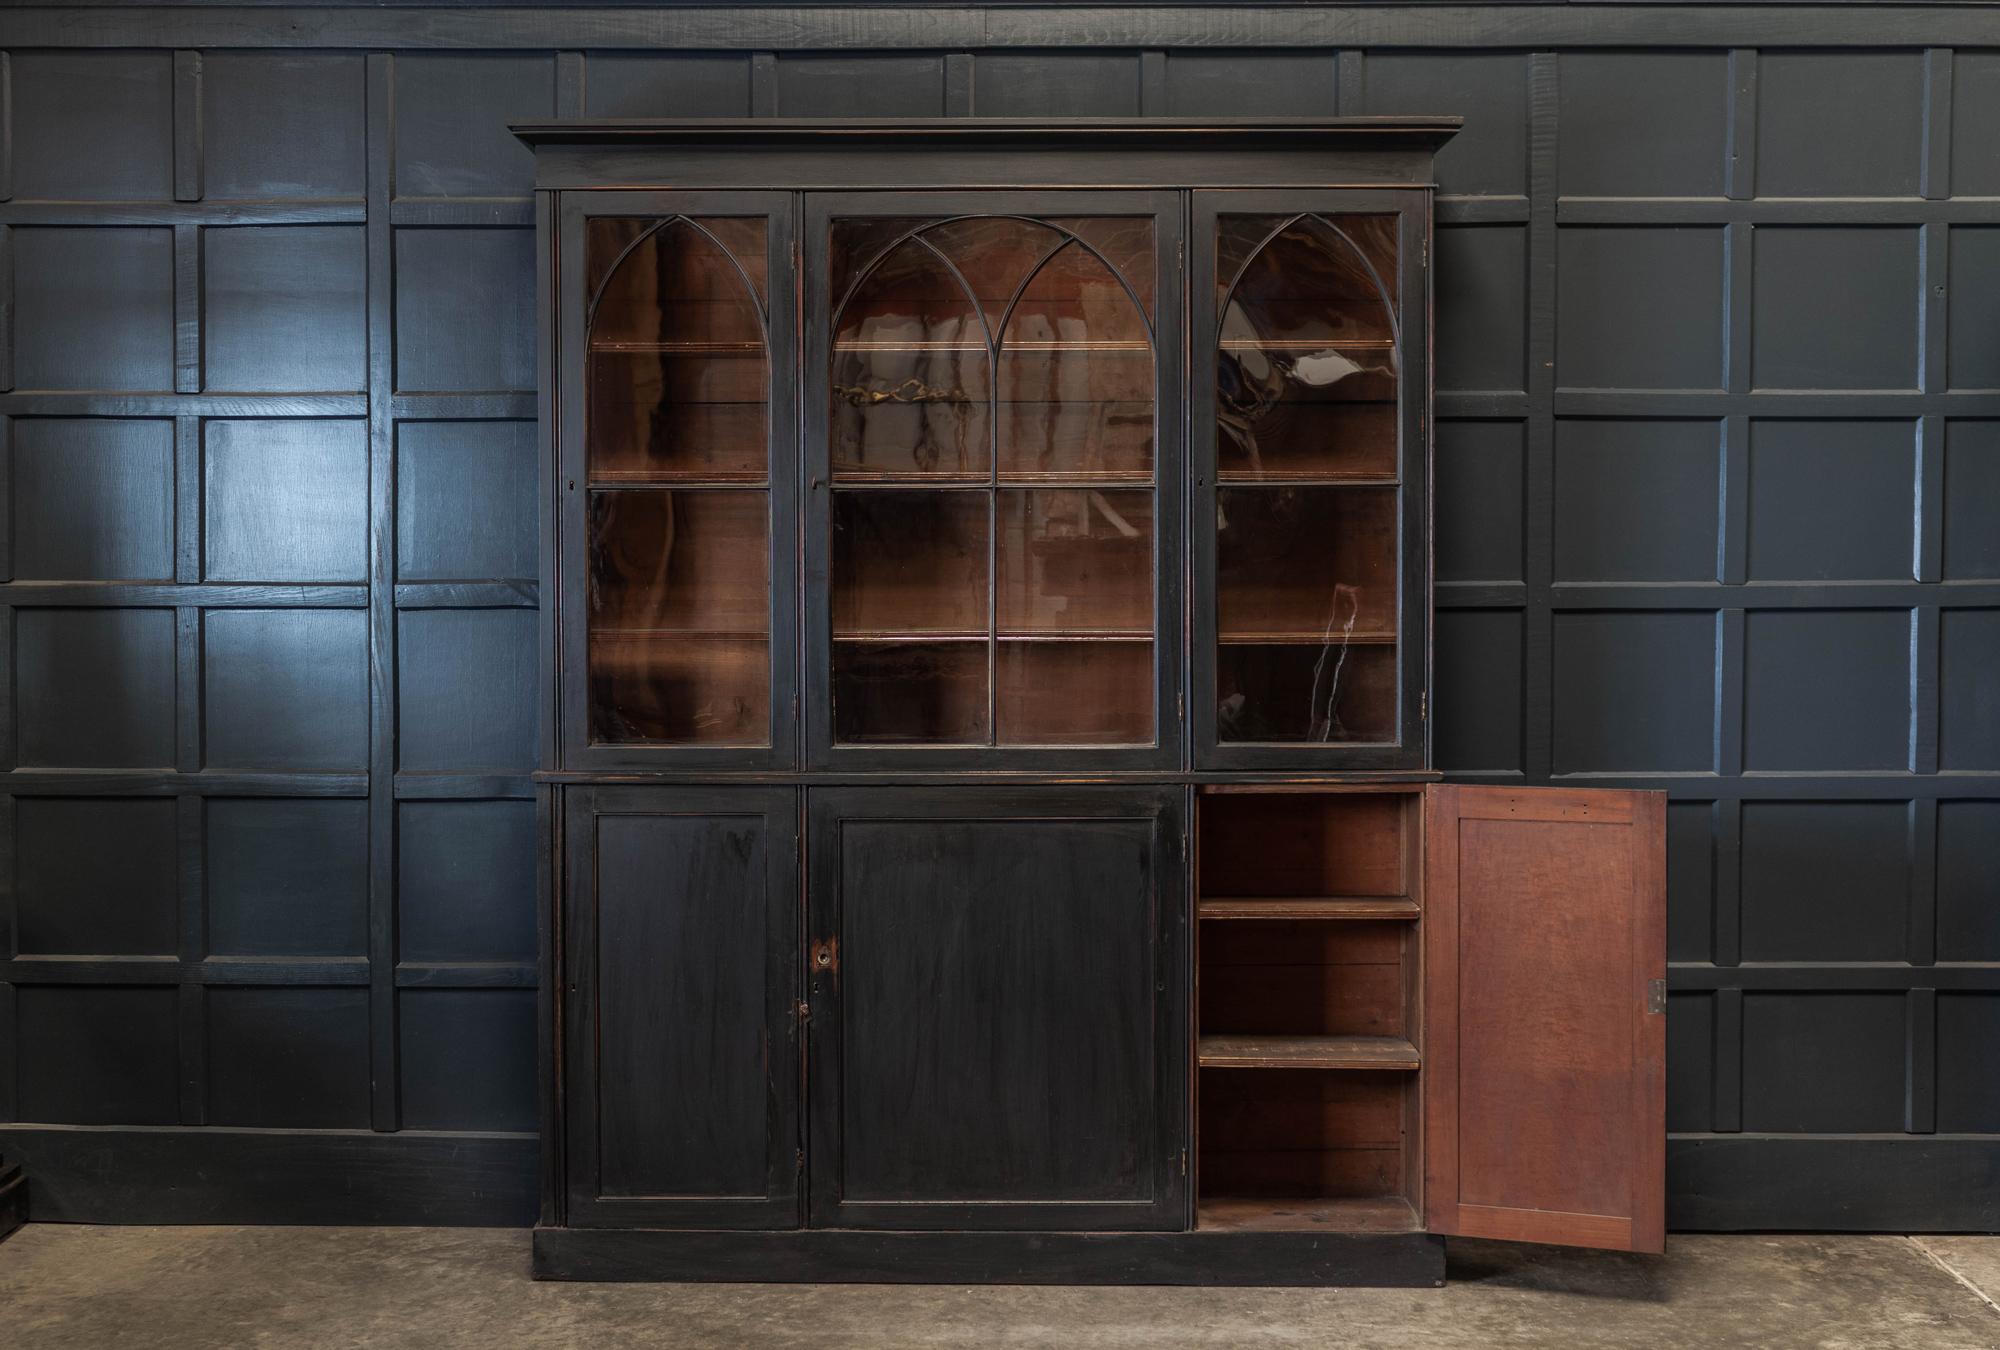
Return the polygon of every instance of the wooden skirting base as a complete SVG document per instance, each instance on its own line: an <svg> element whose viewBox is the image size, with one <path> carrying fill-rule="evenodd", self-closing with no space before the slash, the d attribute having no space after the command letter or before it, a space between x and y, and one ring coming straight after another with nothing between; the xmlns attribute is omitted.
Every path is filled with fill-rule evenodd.
<svg viewBox="0 0 2000 1350"><path fill-rule="evenodd" d="M27 1183L20 1166L0 1159L0 1241L4 1239L26 1222L28 1205Z"/></svg>
<svg viewBox="0 0 2000 1350"><path fill-rule="evenodd" d="M768 1232L577 1229L538 1227L534 1230L532 1271L536 1279L590 1281L951 1283L1125 1285L1439 1287L1445 1282L1444 1240L1426 1233L1201 1233L941 1232L822 1230Z"/></svg>

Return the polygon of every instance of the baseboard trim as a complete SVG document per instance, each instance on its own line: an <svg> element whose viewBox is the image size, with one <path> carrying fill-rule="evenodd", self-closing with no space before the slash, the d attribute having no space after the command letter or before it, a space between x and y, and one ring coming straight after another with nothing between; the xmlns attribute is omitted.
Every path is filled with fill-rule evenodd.
<svg viewBox="0 0 2000 1350"><path fill-rule="evenodd" d="M536 1228L533 1237L533 1274L543 1280L627 1281L819 1282L1112 1285L1440 1287L1445 1273L1443 1239L1426 1233L1205 1233L937 1232L806 1230L759 1232Z"/></svg>
<svg viewBox="0 0 2000 1350"><path fill-rule="evenodd" d="M1831 1138L1767 1135L1669 1136L1667 1153L1667 1226L1678 1231L1796 1231L1976 1233L2000 1232L2000 1136L1890 1136Z"/></svg>
<svg viewBox="0 0 2000 1350"><path fill-rule="evenodd" d="M538 1214L538 1141L534 1135L343 1131L280 1131L170 1127L0 1126L0 1153L23 1166L36 1222L135 1224L208 1224L530 1226Z"/></svg>

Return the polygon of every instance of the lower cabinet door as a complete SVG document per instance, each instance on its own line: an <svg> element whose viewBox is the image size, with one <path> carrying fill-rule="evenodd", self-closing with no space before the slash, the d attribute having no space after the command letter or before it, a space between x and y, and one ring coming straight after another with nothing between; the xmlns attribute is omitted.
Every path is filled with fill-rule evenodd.
<svg viewBox="0 0 2000 1350"><path fill-rule="evenodd" d="M1178 1229L1186 1226L1186 925L1180 788L826 788L811 792L807 938L810 1221L814 1226L892 1229Z"/></svg>
<svg viewBox="0 0 2000 1350"><path fill-rule="evenodd" d="M799 1220L801 1167L796 999L800 981L797 796L793 788L699 788L575 787L566 789L563 900L565 1150L570 1225L657 1225L714 1228L796 1227Z"/></svg>

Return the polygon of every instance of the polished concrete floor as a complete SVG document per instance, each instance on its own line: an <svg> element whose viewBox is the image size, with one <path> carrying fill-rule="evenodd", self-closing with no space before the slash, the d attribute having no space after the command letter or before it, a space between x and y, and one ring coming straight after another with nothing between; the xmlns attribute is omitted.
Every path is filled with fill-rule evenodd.
<svg viewBox="0 0 2000 1350"><path fill-rule="evenodd" d="M1451 1282L1444 1290L1335 1290L719 1285L549 1285L527 1279L527 1235L511 1231L431 1229L127 1228L30 1225L0 1246L0 1345L19 1350L53 1347L534 1347L1016 1347L1310 1346L1388 1347L1824 1347L1828 1350L1994 1350L2000 1340L2000 1238L1689 1236L1671 1238L1663 1259L1469 1242L1451 1244Z"/></svg>

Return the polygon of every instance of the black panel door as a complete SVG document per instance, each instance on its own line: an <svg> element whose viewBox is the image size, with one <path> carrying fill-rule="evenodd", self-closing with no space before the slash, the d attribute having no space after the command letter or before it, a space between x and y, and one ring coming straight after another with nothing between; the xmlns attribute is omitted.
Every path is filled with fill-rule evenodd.
<svg viewBox="0 0 2000 1350"><path fill-rule="evenodd" d="M565 1025L569 1223L575 1225L650 1224L738 1228L796 1226L799 1209L798 1052L794 1009L798 981L797 802L791 788L569 788L566 807Z"/></svg>
<svg viewBox="0 0 2000 1350"><path fill-rule="evenodd" d="M969 788L945 793L863 788L813 792L809 931L811 1224L832 1227L992 1229L1178 1229L1185 1226L1185 915L1181 792L1159 788Z"/></svg>

